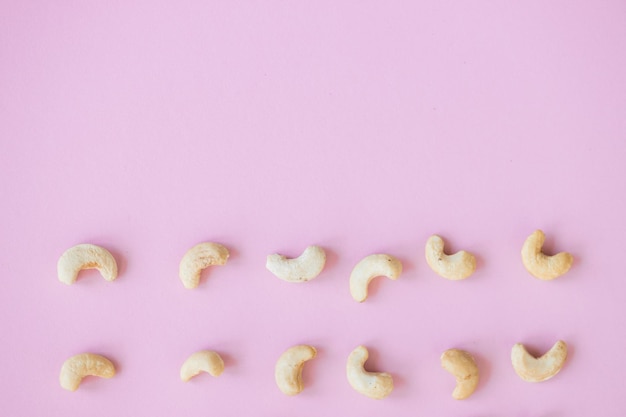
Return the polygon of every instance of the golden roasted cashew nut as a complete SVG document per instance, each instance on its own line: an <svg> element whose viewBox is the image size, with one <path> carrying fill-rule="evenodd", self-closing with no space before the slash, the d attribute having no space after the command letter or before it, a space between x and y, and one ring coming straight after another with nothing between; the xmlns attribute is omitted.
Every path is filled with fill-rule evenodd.
<svg viewBox="0 0 626 417"><path fill-rule="evenodd" d="M363 395L367 396L374 399L382 399L388 396L394 388L392 376L388 373L384 372L369 372L364 369L364 365L369 356L368 350L363 346L359 346L350 353L347 362L347 378L352 388Z"/></svg>
<svg viewBox="0 0 626 417"><path fill-rule="evenodd" d="M317 352L314 347L307 345L296 345L286 350L280 357L275 366L275 378L277 386L284 394L292 396L300 393L304 388L302 377L302 373L305 362L315 358Z"/></svg>
<svg viewBox="0 0 626 417"><path fill-rule="evenodd" d="M523 344L518 343L512 348L511 357L513 367L515 371L524 381L531 382L541 382L549 379L556 375L562 368L567 357L567 346L565 342L561 341L557 341L548 352L537 358L529 354Z"/></svg>
<svg viewBox="0 0 626 417"><path fill-rule="evenodd" d="M456 387L452 394L452 398L459 400L468 398L475 390L479 381L479 375L478 368L473 357L468 352L457 349L449 349L444 352L441 357L441 366L456 378Z"/></svg>
<svg viewBox="0 0 626 417"><path fill-rule="evenodd" d="M63 388L70 391L76 391L84 377L89 376L96 376L104 378L112 378L115 374L115 368L112 362L105 357L97 354L87 353L83 353L71 357L65 361L62 367L60 375L60 383Z"/></svg>
<svg viewBox="0 0 626 417"><path fill-rule="evenodd" d="M84 269L98 269L104 279L108 281L112 281L116 279L118 274L117 264L112 254L106 248L91 244L79 244L65 251L59 259L57 264L58 278L61 282L70 285L75 282L80 271Z"/></svg>
<svg viewBox="0 0 626 417"><path fill-rule="evenodd" d="M229 252L227 248L221 244L209 242L205 242L194 246L183 256L179 266L179 276L185 288L190 289L196 288L199 285L200 277L202 270L213 265L225 265L229 256Z"/></svg>
<svg viewBox="0 0 626 417"><path fill-rule="evenodd" d="M543 280L551 280L565 274L571 267L573 263L573 257L570 253L562 252L552 256L545 255L542 251L542 247L545 241L545 235L542 230L537 230L528 237L524 243L521 253L523 264L530 273L537 278Z"/></svg>
<svg viewBox="0 0 626 417"><path fill-rule="evenodd" d="M427 262L432 269L438 274L443 277L450 280L461 280L467 278L472 275L476 268L476 260L473 255L465 251L460 251L451 255L444 254L444 241L440 236L434 235L428 239L425 250L425 254Z"/></svg>

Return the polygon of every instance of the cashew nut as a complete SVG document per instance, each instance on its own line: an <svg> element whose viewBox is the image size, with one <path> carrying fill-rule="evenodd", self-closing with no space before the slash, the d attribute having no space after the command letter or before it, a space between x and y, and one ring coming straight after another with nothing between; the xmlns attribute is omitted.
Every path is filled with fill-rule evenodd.
<svg viewBox="0 0 626 417"><path fill-rule="evenodd" d="M541 252L545 239L544 231L536 230L525 241L521 252L523 264L530 273L537 278L544 280L551 280L566 273L572 265L573 261L573 257L570 253L562 252L552 256L548 256Z"/></svg>
<svg viewBox="0 0 626 417"><path fill-rule="evenodd" d="M226 264L229 254L228 249L221 244L208 242L204 242L192 247L183 257L180 263L179 274L181 280L186 289L191 289L196 288L199 283L202 270L213 265L222 265Z"/></svg>
<svg viewBox="0 0 626 417"><path fill-rule="evenodd" d="M278 254L272 254L267 257L266 268L279 278L289 282L306 282L318 276L324 267L326 259L326 255L323 249L317 246L308 246L298 258L289 259L285 256Z"/></svg>
<svg viewBox="0 0 626 417"><path fill-rule="evenodd" d="M352 296L356 301L361 302L366 301L368 294L368 286L371 280L379 276L385 276L390 279L396 280L402 272L402 265L400 261L391 255L383 254L374 254L366 257L359 262L354 268L350 277L350 291Z"/></svg>
<svg viewBox="0 0 626 417"><path fill-rule="evenodd" d="M62 367L60 375L60 383L63 388L70 391L76 391L85 376L96 376L104 378L112 378L115 374L115 368L112 362L103 356L90 353L83 353L71 357L65 361Z"/></svg>
<svg viewBox="0 0 626 417"><path fill-rule="evenodd" d="M79 244L65 251L59 259L57 266L59 280L68 285L72 284L76 281L79 271L85 269L98 269L105 280L112 281L117 278L118 271L116 261L110 252L102 247L91 244Z"/></svg>
<svg viewBox="0 0 626 417"><path fill-rule="evenodd" d="M316 349L308 345L297 345L288 349L281 355L276 364L275 369L275 379L278 387L284 394L292 396L300 393L304 388L302 377L302 372L305 362L313 359L316 355Z"/></svg>
<svg viewBox="0 0 626 417"><path fill-rule="evenodd" d="M478 368L473 357L468 352L457 349L449 349L444 352L441 357L441 366L456 378L456 387L452 394L452 398L459 400L468 398L475 390L479 381L479 375Z"/></svg>
<svg viewBox="0 0 626 417"><path fill-rule="evenodd" d="M451 255L444 254L444 241L440 236L434 235L427 240L425 252L427 262L432 269L438 274L443 277L450 280L461 280L470 276L476 270L476 260L473 255L465 251L460 251Z"/></svg>
<svg viewBox="0 0 626 417"><path fill-rule="evenodd" d="M212 376L217 377L224 371L224 362L218 353L208 350L203 350L194 353L185 360L180 370L180 377L182 381L186 382L201 372L209 373Z"/></svg>
<svg viewBox="0 0 626 417"><path fill-rule="evenodd" d="M364 369L364 365L369 356L368 350L363 346L359 346L352 351L347 360L347 377L348 381L354 390L368 397L376 399L382 399L388 396L393 389L393 381L392 377L389 373L381 372L369 372Z"/></svg>
<svg viewBox="0 0 626 417"><path fill-rule="evenodd" d="M539 382L547 380L556 375L562 368L567 357L567 346L565 342L561 341L557 341L550 350L540 357L536 358L529 354L523 344L518 343L512 348L511 357L513 367L517 374L524 380L528 382Z"/></svg>

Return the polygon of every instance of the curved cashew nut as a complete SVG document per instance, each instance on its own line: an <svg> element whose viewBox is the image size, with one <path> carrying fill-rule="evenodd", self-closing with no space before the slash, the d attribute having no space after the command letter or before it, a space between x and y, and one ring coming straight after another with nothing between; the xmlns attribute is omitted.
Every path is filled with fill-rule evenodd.
<svg viewBox="0 0 626 417"><path fill-rule="evenodd" d="M91 244L79 244L65 251L59 259L57 264L58 278L61 282L70 285L76 281L79 271L85 269L98 269L105 280L112 281L117 278L118 271L117 264L112 254L105 248Z"/></svg>
<svg viewBox="0 0 626 417"><path fill-rule="evenodd" d="M279 278L289 282L306 282L318 276L323 269L326 261L326 255L323 249L317 246L308 246L301 255L296 258L289 259L285 256L278 254L272 254L267 257L266 268Z"/></svg>
<svg viewBox="0 0 626 417"><path fill-rule="evenodd" d="M276 364L275 369L275 379L278 387L284 394L292 396L300 393L304 388L302 377L302 372L305 362L313 359L316 355L316 349L308 345L297 345L288 349L281 355Z"/></svg>
<svg viewBox="0 0 626 417"><path fill-rule="evenodd" d="M359 262L354 268L350 277L350 291L352 296L356 301L361 302L366 301L368 294L368 286L371 280L379 276L385 276L390 279L396 280L402 272L402 264L398 259L390 255L384 254L374 254L366 257Z"/></svg>
<svg viewBox="0 0 626 417"><path fill-rule="evenodd" d="M472 275L476 268L476 260L473 255L465 251L460 251L451 255L444 254L444 241L440 236L434 235L427 240L425 252L427 262L432 269L438 274L443 277L450 280L462 280Z"/></svg>
<svg viewBox="0 0 626 417"><path fill-rule="evenodd" d="M347 365L347 378L353 389L362 394L371 398L378 399L382 399L388 396L393 389L393 381L392 377L389 373L381 372L369 372L364 369L364 365L369 356L368 350L363 346L359 346L352 351L348 358Z"/></svg>
<svg viewBox="0 0 626 417"><path fill-rule="evenodd" d="M63 388L70 391L76 391L85 376L96 376L104 378L112 378L115 374L115 368L112 362L104 356L90 353L83 353L71 357L65 361L62 367L60 375L60 383Z"/></svg>
<svg viewBox="0 0 626 417"><path fill-rule="evenodd" d="M456 387L452 394L453 399L462 400L468 398L475 390L479 381L479 375L478 368L473 357L468 352L457 349L449 349L444 352L441 357L441 366L456 378Z"/></svg>
<svg viewBox="0 0 626 417"><path fill-rule="evenodd" d="M204 242L194 246L184 255L180 263L179 270L179 276L185 288L190 289L196 288L199 283L202 270L213 265L222 265L226 264L229 254L228 249L221 244L208 242Z"/></svg>
<svg viewBox="0 0 626 417"><path fill-rule="evenodd" d="M209 373L212 376L217 377L224 371L224 363L220 355L213 351L207 350L203 350L194 353L187 358L181 367L180 372L180 377L182 381L186 382L201 372Z"/></svg>
<svg viewBox="0 0 626 417"><path fill-rule="evenodd" d="M556 375L562 368L567 357L567 346L565 342L561 341L557 341L550 350L540 357L536 358L529 354L523 344L518 343L512 348L511 357L513 367L516 372L524 381L531 382L539 382L547 380Z"/></svg>
<svg viewBox="0 0 626 417"><path fill-rule="evenodd" d="M544 231L536 230L525 241L521 252L523 264L530 273L537 278L544 280L551 280L566 273L572 265L573 261L573 257L570 253L562 252L552 256L548 256L541 252L545 239Z"/></svg>

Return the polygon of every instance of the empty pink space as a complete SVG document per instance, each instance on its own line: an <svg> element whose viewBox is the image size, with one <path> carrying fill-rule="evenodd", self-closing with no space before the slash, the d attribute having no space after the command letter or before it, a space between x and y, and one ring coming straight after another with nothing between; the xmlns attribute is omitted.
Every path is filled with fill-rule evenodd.
<svg viewBox="0 0 626 417"><path fill-rule="evenodd" d="M0 408L5 416L215 415L226 416L406 416L619 417L626 413L622 376L626 367L626 282L622 264L626 238L626 5L623 1L575 2L336 1L300 2L141 1L45 2L8 0L0 2L0 296ZM63 251L82 242L107 247L119 263L119 279L108 283L95 271L83 271L73 286L58 281L56 264ZM543 383L524 383L511 368L511 349L518 341L539 355L559 340L567 342L569 356L560 374ZM537 228L547 232L546 252L569 251L576 259L569 273L548 283L532 277L520 262L522 242ZM326 269L310 282L295 285L276 278L265 267L267 254L299 255L307 245L319 245L327 251ZM476 254L478 268L469 279L454 282L440 278L425 262L424 245L431 234L442 235L451 251L466 250ZM395 389L385 400L372 400L351 389L346 377L346 357L360 344L371 349L367 369L392 373ZM375 252L393 255L404 264L400 279L375 278L365 302L356 303L349 294L349 274L360 259ZM227 265L206 269L197 289L185 290L178 276L179 262L189 247L204 241L220 242L231 250ZM86 351L110 357L118 372L113 379L86 378L76 392L63 391L59 383L60 367L68 357ZM304 392L292 398L281 393L274 380L274 366L281 353L297 343L314 345L319 353L304 367ZM465 401L453 400L454 378L440 367L440 355L451 347L472 352L481 374L477 391ZM211 348L223 357L226 369L218 379L203 373L186 384L179 379L180 366L192 352Z"/></svg>

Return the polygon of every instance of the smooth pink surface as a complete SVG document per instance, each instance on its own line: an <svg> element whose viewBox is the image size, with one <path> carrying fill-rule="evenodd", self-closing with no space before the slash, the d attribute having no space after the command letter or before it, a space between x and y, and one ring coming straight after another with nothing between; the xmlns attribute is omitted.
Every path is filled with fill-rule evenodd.
<svg viewBox="0 0 626 417"><path fill-rule="evenodd" d="M0 265L2 269L0 410L2 415L138 416L208 415L231 416L506 416L529 417L623 416L626 412L623 377L626 366L626 278L624 271L626 240L626 3L622 1L430 2L375 1L258 2L172 1L41 2L12 0L0 4ZM121 272L117 282L104 282L96 271L84 271L74 286L63 285L56 277L56 262L65 249L83 241L103 245L117 256ZM571 354L561 374L542 384L525 383L511 370L510 349L518 341L541 353L559 339L567 341ZM550 283L535 280L523 268L519 254L524 239L537 227L546 231L549 251L570 250L577 262L567 275ZM310 243L328 249L328 266L317 279L301 286L282 282L265 269L265 255L276 252L296 256ZM479 270L465 282L450 282L436 276L425 263L423 243L434 232L449 240L451 251L466 249L479 256ZM371 347L370 369L392 372L397 386L389 398L378 402L355 393L345 379L345 360L359 343ZM398 281L376 279L367 302L358 305L349 295L348 278L357 261L370 253L389 253L403 260L405 271ZM189 247L204 240L221 242L232 250L228 265L207 271L198 290L186 291L178 278L178 262ZM68 356L88 350L107 355L120 371L112 381L90 378L74 393L64 391L57 380L61 365ZM274 384L274 362L287 347L301 343L316 345L320 354L305 367L306 390L296 398L283 395ZM439 367L439 354L454 346L474 353L483 376L478 390L468 401L452 400L453 378ZM186 384L179 381L179 367L190 353L211 348L224 355L227 369L218 380L204 374Z"/></svg>

